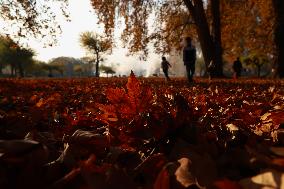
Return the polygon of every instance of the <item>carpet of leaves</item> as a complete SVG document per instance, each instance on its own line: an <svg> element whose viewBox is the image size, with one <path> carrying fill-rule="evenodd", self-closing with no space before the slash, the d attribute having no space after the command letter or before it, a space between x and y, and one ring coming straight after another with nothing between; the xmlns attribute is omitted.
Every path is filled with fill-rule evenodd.
<svg viewBox="0 0 284 189"><path fill-rule="evenodd" d="M216 80L210 81L198 79L192 84L188 84L184 79L174 79L168 83L158 78L136 78L133 73L128 78L42 79L0 79L0 188L47 188L58 189L62 188L99 189L173 189L196 188L233 189L284 188L284 81L252 80Z"/></svg>

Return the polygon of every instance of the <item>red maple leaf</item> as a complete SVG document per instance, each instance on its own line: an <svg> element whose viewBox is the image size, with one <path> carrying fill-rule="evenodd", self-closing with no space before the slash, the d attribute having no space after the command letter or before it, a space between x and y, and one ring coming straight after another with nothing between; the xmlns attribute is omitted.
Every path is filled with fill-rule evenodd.
<svg viewBox="0 0 284 189"><path fill-rule="evenodd" d="M100 118L109 121L114 121L114 116L118 121L121 119L128 119L132 118L140 113L143 113L152 103L153 97L151 89L148 87L141 88L139 80L135 76L133 72L131 72L126 85L127 91L123 88L110 88L105 91L109 104L107 105L102 104L98 104L99 109L104 113Z"/></svg>

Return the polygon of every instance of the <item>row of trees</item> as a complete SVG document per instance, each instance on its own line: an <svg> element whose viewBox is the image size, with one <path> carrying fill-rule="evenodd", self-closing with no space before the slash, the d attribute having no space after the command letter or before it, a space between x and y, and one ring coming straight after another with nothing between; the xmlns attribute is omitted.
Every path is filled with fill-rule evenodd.
<svg viewBox="0 0 284 189"><path fill-rule="evenodd" d="M8 66L10 69L10 76L18 76L22 77L27 76L43 76L47 75L51 76L55 75L60 76L93 76L93 63L96 63L95 74L97 76L99 76L99 70L106 74L114 74L115 72L112 67L103 65L99 66L99 62L103 60L103 54L110 49L110 43L101 36L91 32L85 32L81 34L80 39L82 46L92 53L92 57L96 58L86 57L81 58L83 59L77 59L70 57L61 57L55 58L51 60L47 63L40 61L35 60L34 57L35 53L32 49L23 47L6 35L0 35L0 75L3 75L3 69Z"/></svg>
<svg viewBox="0 0 284 189"><path fill-rule="evenodd" d="M11 75L14 76L18 74L22 77L23 77L25 73L25 69L29 69L32 66L33 62L33 56L35 55L34 51L28 48L25 48L20 46L9 37L7 36L0 36L0 76L2 73L2 71L5 66L9 65L11 69Z"/></svg>
<svg viewBox="0 0 284 189"><path fill-rule="evenodd" d="M33 50L28 48L22 47L16 42L12 40L9 36L0 35L0 76L3 75L3 70L9 67L10 72L10 76L14 77L17 76L21 77L28 76L57 76L61 77L70 76L93 76L93 63L96 62L98 66L101 56L101 51L106 49L101 46L102 41L99 39L91 35L90 36L88 32L81 35L82 44L95 51L95 54L98 55L95 60L89 57L84 57L80 59L69 57L61 57L55 58L46 63L42 61L38 61L33 58L35 54ZM115 72L113 68L109 66L102 66L96 68L96 75L99 75L99 70L107 75L112 74L112 76ZM97 40L98 42L97 46L92 40ZM90 40L91 42L87 41Z"/></svg>
<svg viewBox="0 0 284 189"><path fill-rule="evenodd" d="M59 57L53 59L49 61L48 66L52 66L52 75L57 76L63 77L67 76L71 77L76 76L81 76L79 77L86 76L93 76L94 71L95 71L95 75L101 73L99 72L104 73L108 76L110 74L112 75L116 73L114 68L115 67L111 66L100 65L99 68L93 68L94 63L98 63L98 62L97 58L87 57L85 57L78 59L71 57Z"/></svg>

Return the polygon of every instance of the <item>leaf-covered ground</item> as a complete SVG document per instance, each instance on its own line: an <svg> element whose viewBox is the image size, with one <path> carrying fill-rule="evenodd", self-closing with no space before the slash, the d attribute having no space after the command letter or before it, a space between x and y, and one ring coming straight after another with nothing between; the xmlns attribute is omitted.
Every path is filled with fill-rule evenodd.
<svg viewBox="0 0 284 189"><path fill-rule="evenodd" d="M26 79L0 79L0 188L38 188L123 189L172 189L195 188L235 189L284 188L284 82L268 80L214 80L196 79L194 83L189 85L184 79L174 79L170 83L158 78L137 78L132 74L127 78L73 79L44 79L40 80Z"/></svg>

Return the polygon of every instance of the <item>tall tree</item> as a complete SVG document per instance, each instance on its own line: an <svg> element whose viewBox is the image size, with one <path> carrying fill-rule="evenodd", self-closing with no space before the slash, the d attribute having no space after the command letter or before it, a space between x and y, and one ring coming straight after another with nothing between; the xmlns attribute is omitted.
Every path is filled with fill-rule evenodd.
<svg viewBox="0 0 284 189"><path fill-rule="evenodd" d="M277 68L277 73L280 78L284 78L284 10L284 1L282 0L272 0L274 9L275 11L275 17L274 40L276 46Z"/></svg>
<svg viewBox="0 0 284 189"><path fill-rule="evenodd" d="M222 76L223 74L222 58L221 41L220 8L220 0L210 0L209 3L211 6L211 12L213 20L211 25L212 33L210 31L210 26L205 12L204 3L202 0L184 0L184 2L191 15L196 25L196 28L201 47L204 59L207 67L212 59L215 66L215 69L213 75L216 76Z"/></svg>
<svg viewBox="0 0 284 189"><path fill-rule="evenodd" d="M221 21L220 4L220 0L212 0L210 1L211 5L212 21L212 33L214 45L214 53L213 60L216 66L214 67L215 71L212 73L215 73L216 76L223 76L223 61L222 57L223 53L222 47L221 32Z"/></svg>
<svg viewBox="0 0 284 189"><path fill-rule="evenodd" d="M188 29L190 24L194 23L196 27L196 32L198 36L201 48L206 65L212 60L216 63L216 76L222 76L222 57L220 31L220 11L219 0L210 0L212 7L213 21L211 26L208 20L206 14L207 5L201 0L178 0L174 1L170 0L158 1L153 0L143 1L139 0L113 1L110 4L108 0L91 0L93 8L96 10L100 21L104 23L105 27L105 31L109 36L113 36L114 28L116 25L116 20L119 16L124 18L125 24L125 28L122 35L122 39L129 48L131 52L142 52L147 55L148 52L147 45L150 41L160 40L162 42L154 42L154 45L157 51L164 53L176 49L180 49L180 38L188 32L184 30ZM154 23L156 28L159 27L158 32L150 33L148 23L150 18L154 17L154 13L156 16ZM174 27L170 27L168 23L174 24ZM177 40L174 43L172 39ZM180 15L184 15L181 19Z"/></svg>
<svg viewBox="0 0 284 189"><path fill-rule="evenodd" d="M110 50L112 46L110 40L105 37L92 32L85 32L80 35L80 41L83 47L84 47L89 51L94 54L96 62L96 69L95 76L98 77L99 77L99 65L101 58L102 60L103 53L105 53L109 50Z"/></svg>

